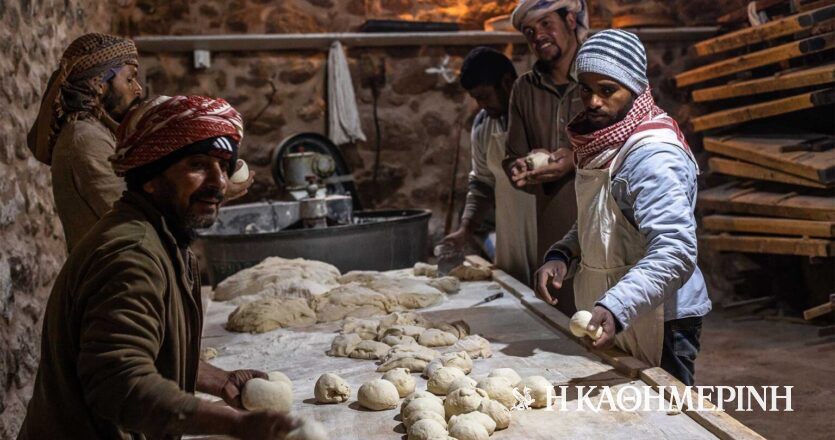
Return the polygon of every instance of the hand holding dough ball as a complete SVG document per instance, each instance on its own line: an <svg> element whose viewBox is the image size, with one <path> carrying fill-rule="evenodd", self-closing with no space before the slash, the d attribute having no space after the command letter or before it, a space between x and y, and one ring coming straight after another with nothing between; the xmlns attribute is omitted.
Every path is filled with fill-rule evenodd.
<svg viewBox="0 0 835 440"><path fill-rule="evenodd" d="M496 423L496 429L500 430L508 427L511 421L511 413L509 409L495 400L483 399L478 409L478 411L487 415Z"/></svg>
<svg viewBox="0 0 835 440"><path fill-rule="evenodd" d="M399 400L399 395L397 389L391 382L380 379L376 379L369 382L364 383L360 388L358 392L358 402L364 407L375 411L386 410L396 408Z"/></svg>
<svg viewBox="0 0 835 440"><path fill-rule="evenodd" d="M589 332L587 328L592 317L591 313L584 310L580 310L571 317L569 326L572 334L578 337L588 336L590 338L595 341L602 337L603 331L603 327L598 327L595 332Z"/></svg>
<svg viewBox="0 0 835 440"><path fill-rule="evenodd" d="M419 420L409 427L408 432L408 440L433 440L447 438L447 430L437 421L430 419Z"/></svg>
<svg viewBox="0 0 835 440"><path fill-rule="evenodd" d="M273 410L283 412L290 411L293 399L293 394L291 385L283 381L271 381L258 378L254 378L245 383L242 394L242 403L245 408L250 411L259 410Z"/></svg>
<svg viewBox="0 0 835 440"><path fill-rule="evenodd" d="M338 403L347 401L350 395L351 391L350 387L342 378L335 374L329 373L324 373L317 381L314 388L314 395L317 401L321 403Z"/></svg>
<svg viewBox="0 0 835 440"><path fill-rule="evenodd" d="M524 388L528 388L530 391L530 396L535 400L530 406L533 408L541 408L547 406L548 390L553 388L553 384L545 378L541 376L530 376L523 379L521 383L517 386L517 390L524 395Z"/></svg>
<svg viewBox="0 0 835 440"><path fill-rule="evenodd" d="M449 387L454 380L465 376L465 373L460 369L456 367L440 367L431 375L427 382L427 390L437 395L446 395Z"/></svg>
<svg viewBox="0 0 835 440"><path fill-rule="evenodd" d="M513 388L509 380L504 377L487 377L477 383L476 387L485 391L490 399L497 401L508 408L512 408L517 402L517 401L513 393Z"/></svg>
<svg viewBox="0 0 835 440"><path fill-rule="evenodd" d="M491 417L483 413L476 411L468 413L452 416L449 421L449 426L450 428L455 425L464 421L473 421L483 426L487 432L491 436L496 429L496 424Z"/></svg>
<svg viewBox="0 0 835 440"><path fill-rule="evenodd" d="M238 159L236 164L240 164L240 168L235 171L229 180L233 183L239 184L245 182L249 179L249 170L248 166L244 160Z"/></svg>
<svg viewBox="0 0 835 440"><path fill-rule="evenodd" d="M463 414L477 410L481 404L483 400L488 399L487 393L483 390L475 388L461 388L449 394L444 402L444 408L446 416L448 419L455 415Z"/></svg>
<svg viewBox="0 0 835 440"><path fill-rule="evenodd" d="M408 369L404 368L395 368L385 373L381 378L394 384L398 391L399 397L405 397L414 392L415 390L416 384Z"/></svg>
<svg viewBox="0 0 835 440"><path fill-rule="evenodd" d="M550 161L551 157L550 153L540 152L536 152L530 154L525 157L525 161L529 171L533 171L547 166Z"/></svg>

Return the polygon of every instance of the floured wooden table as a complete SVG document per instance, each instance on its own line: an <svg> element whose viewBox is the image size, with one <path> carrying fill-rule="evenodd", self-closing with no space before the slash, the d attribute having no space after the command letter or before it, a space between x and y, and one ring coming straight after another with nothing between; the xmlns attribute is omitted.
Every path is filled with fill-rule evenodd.
<svg viewBox="0 0 835 440"><path fill-rule="evenodd" d="M227 332L223 326L235 306L215 301L209 305L204 327L203 348L214 347L220 354L209 362L227 370L250 368L268 371L280 370L293 381L294 398L293 411L323 423L333 439L405 439L405 431L399 416L399 408L385 411L370 411L360 407L356 400L356 393L362 383L383 376L376 371L376 361L331 357L325 354L342 323L325 323L299 329L280 329L262 334L246 334ZM623 385L647 385L640 378L630 379L608 365L527 308L518 296L493 281L463 283L460 293L452 295L442 304L417 311L433 321L452 321L462 319L469 323L473 334L479 334L491 342L493 357L486 359L475 359L471 378L484 378L493 368L508 367L515 369L521 376L542 375L557 385L611 385L613 392ZM495 432L490 439L577 439L596 438L619 439L700 439L717 438L686 414L679 412L669 414L665 411L611 412L576 411L579 402L569 394L566 411L548 411L541 409L512 412L512 422L508 429ZM351 399L341 404L316 404L313 394L314 385L320 374L334 371L351 385ZM504 290L504 298L474 307L481 299ZM418 390L426 390L426 380L414 373ZM589 399L595 405L599 396Z"/></svg>

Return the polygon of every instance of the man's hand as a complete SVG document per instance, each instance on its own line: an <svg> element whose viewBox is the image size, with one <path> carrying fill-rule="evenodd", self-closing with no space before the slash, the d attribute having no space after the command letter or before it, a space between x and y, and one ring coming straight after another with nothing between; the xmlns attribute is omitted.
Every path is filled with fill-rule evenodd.
<svg viewBox="0 0 835 440"><path fill-rule="evenodd" d="M286 414L273 411L257 411L243 413L235 425L233 437L244 440L275 440L283 438L291 430L295 428L293 419Z"/></svg>
<svg viewBox="0 0 835 440"><path fill-rule="evenodd" d="M228 182L226 192L224 199L226 202L237 199L248 193L248 190L254 182L255 171L250 168L248 178L246 181L239 183L233 183L230 179ZM238 171L243 166L243 162L240 159L237 163L235 171Z"/></svg>
<svg viewBox="0 0 835 440"><path fill-rule="evenodd" d="M603 330L602 335L598 340L593 342L593 347L600 349L606 349L611 347L614 345L616 330L615 319L611 312L604 307L598 305L593 308L592 312L592 316L587 327L588 331L593 333L596 332L598 327L602 327Z"/></svg>
<svg viewBox="0 0 835 440"><path fill-rule="evenodd" d="M461 227L459 229L443 238L441 241L442 244L446 244L453 247L457 250L461 250L465 248L467 244L471 243L473 240L473 234L467 228Z"/></svg>
<svg viewBox="0 0 835 440"><path fill-rule="evenodd" d="M556 305L558 301L550 296L548 289L548 282L556 289L560 289L568 270L566 263L561 260L551 260L542 265L535 275L537 296L544 301L552 305Z"/></svg>
<svg viewBox="0 0 835 440"><path fill-rule="evenodd" d="M248 370L237 370L227 373L226 379L220 391L220 396L229 405L236 408L243 408L241 397L244 385L251 379L255 378L268 379L268 374L257 370Z"/></svg>
<svg viewBox="0 0 835 440"><path fill-rule="evenodd" d="M513 183L517 188L521 188L525 186L536 185L560 179L574 169L573 156L573 152L569 149L565 148L561 148L553 152L549 153L551 157L547 165L535 170L530 170L524 158L520 158L515 161L511 168L511 179ZM536 149L531 152L544 152L548 153L548 151L543 149Z"/></svg>

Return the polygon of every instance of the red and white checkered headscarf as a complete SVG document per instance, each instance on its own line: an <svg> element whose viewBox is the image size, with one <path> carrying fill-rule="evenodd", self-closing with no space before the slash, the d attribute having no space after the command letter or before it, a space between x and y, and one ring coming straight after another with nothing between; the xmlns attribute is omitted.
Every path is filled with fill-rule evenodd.
<svg viewBox="0 0 835 440"><path fill-rule="evenodd" d="M109 158L117 175L123 176L132 169L152 163L190 144L213 137L227 136L239 143L243 136L243 122L240 114L223 99L198 96L160 96L141 103L127 115L117 131L117 140L116 153Z"/></svg>

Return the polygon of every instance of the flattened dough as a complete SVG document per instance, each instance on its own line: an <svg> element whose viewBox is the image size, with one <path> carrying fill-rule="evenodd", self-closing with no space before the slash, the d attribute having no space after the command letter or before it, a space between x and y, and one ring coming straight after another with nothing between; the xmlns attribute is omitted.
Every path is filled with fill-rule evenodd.
<svg viewBox="0 0 835 440"><path fill-rule="evenodd" d="M258 300L239 306L229 316L226 329L230 331L258 333L264 333L279 328L308 326L316 323L316 314L308 305L306 300L298 298L288 299L281 299L272 297Z"/></svg>
<svg viewBox="0 0 835 440"><path fill-rule="evenodd" d="M238 272L222 281L214 291L214 301L226 301L238 297L256 295L260 297L275 297L280 299L295 298L309 299L314 296L321 295L339 284L335 281L341 274L336 267L326 263L318 261L299 259L286 259L278 257L270 257L255 266Z"/></svg>

